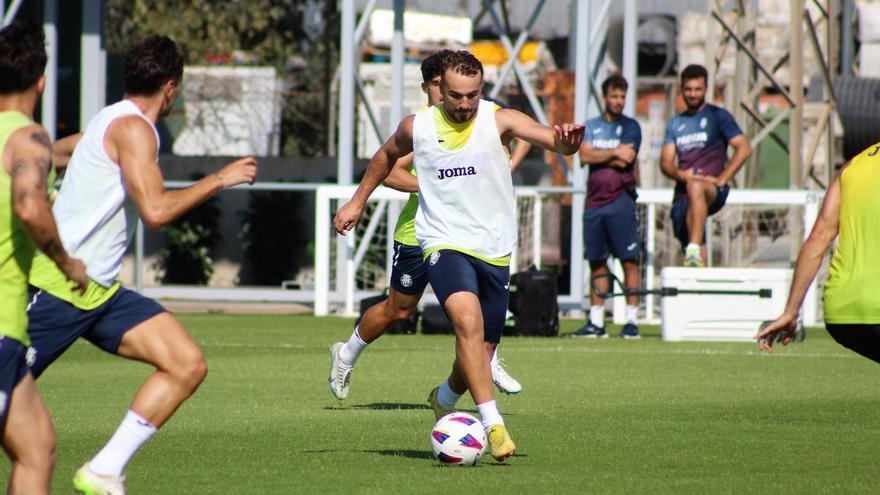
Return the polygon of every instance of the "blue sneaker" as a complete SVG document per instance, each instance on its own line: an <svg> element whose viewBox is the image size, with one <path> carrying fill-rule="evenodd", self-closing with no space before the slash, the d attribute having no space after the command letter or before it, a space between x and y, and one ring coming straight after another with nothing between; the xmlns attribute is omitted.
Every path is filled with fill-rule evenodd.
<svg viewBox="0 0 880 495"><path fill-rule="evenodd" d="M608 336L606 332L604 327L599 327L589 322L587 324L575 332L569 335L573 338L588 338L592 339L601 338L607 338Z"/></svg>
<svg viewBox="0 0 880 495"><path fill-rule="evenodd" d="M636 324L629 322L624 325L620 333L619 332L619 337L625 339L640 339L640 336L638 328Z"/></svg>

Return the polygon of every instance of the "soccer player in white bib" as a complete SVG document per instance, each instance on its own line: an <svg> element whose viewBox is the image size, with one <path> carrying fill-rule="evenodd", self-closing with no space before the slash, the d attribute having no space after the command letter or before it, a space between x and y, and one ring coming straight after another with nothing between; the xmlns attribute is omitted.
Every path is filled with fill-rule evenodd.
<svg viewBox="0 0 880 495"><path fill-rule="evenodd" d="M489 360L482 343L502 331L507 306L510 254L515 247L517 236L515 205L509 159L505 146L516 137L546 149L569 155L577 151L583 138L583 125L569 123L548 128L515 109L499 109L492 103L482 100L483 70L481 63L468 51L457 51L450 55L441 82L443 105L423 110L404 119L396 131L373 157L355 194L336 214L333 226L341 235L357 225L369 196L390 172L395 161L412 151L419 184L419 206L416 218L416 236L428 263L428 276L435 293L452 321L456 335L456 358L449 378L433 390L429 398L436 415L452 410L460 396L469 389L488 436L491 455L499 461L514 454L516 449L495 403Z"/></svg>
<svg viewBox="0 0 880 495"><path fill-rule="evenodd" d="M84 294L74 294L61 273L44 255L35 256L30 276L32 302L28 311L31 340L30 365L36 378L80 336L105 351L156 367L137 391L118 430L96 456L82 466L74 477L74 489L85 494L124 494L124 471L126 464L197 388L206 376L207 366L202 352L181 324L156 302L120 286L117 277L139 215L151 229L163 227L224 188L254 181L257 162L252 158L237 160L183 190L165 190L158 161L159 137L155 125L160 118L167 115L179 93L184 63L183 55L171 38L153 35L136 44L126 53L124 66L125 92L123 100L100 111L89 123L71 157L53 211L58 219L61 241L70 253L85 260L89 282Z"/></svg>
<svg viewBox="0 0 880 495"><path fill-rule="evenodd" d="M415 218L418 207L418 182L412 166L413 155L409 154L398 160L384 182L386 186L411 194L398 219L394 233L394 256L387 299L369 308L347 341L334 343L331 347L331 366L328 380L331 392L339 400L345 400L349 393L350 381L355 365L363 351L386 331L394 322L409 319L416 310L417 305L428 283L427 265L415 235ZM446 58L452 50L440 50L425 58L420 67L423 79L421 86L429 103L422 109L441 104L440 80L446 65ZM498 342L485 341L485 346L491 358L492 379L498 389L507 394L518 394L521 390L521 384L507 372L496 351Z"/></svg>

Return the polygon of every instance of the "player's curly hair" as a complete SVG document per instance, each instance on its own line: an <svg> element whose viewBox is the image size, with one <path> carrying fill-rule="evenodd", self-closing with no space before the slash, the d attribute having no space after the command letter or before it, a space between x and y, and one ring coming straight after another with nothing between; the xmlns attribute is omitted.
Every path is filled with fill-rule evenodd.
<svg viewBox="0 0 880 495"><path fill-rule="evenodd" d="M472 54L465 50L457 50L448 55L446 60L447 64L447 69L451 69L456 73L466 76L474 76L478 74L482 77L483 73L483 67L481 62Z"/></svg>
<svg viewBox="0 0 880 495"><path fill-rule="evenodd" d="M447 66L447 59L454 51L447 49L442 49L431 54L422 61L420 68L423 78L423 82L427 83L436 77L442 75Z"/></svg>
<svg viewBox="0 0 880 495"><path fill-rule="evenodd" d="M124 76L125 92L132 95L151 95L156 93L168 80L181 81L185 61L183 55L173 40L166 36L157 36L153 35L143 39L130 48L125 56L124 65Z"/></svg>
<svg viewBox="0 0 880 495"><path fill-rule="evenodd" d="M687 80L702 78L704 82L708 82L708 73L707 69L703 66L698 64L691 64L684 68L681 73L681 83L683 84Z"/></svg>
<svg viewBox="0 0 880 495"><path fill-rule="evenodd" d="M601 86L603 94L603 96L607 96L610 89L622 89L625 93L628 88L628 84L626 79L622 75L618 74L613 74L603 81Z"/></svg>
<svg viewBox="0 0 880 495"><path fill-rule="evenodd" d="M16 21L0 31L0 94L9 94L21 92L29 88L37 82L43 74L47 61L47 56L45 48L45 39L42 27L34 23L22 21Z"/></svg>

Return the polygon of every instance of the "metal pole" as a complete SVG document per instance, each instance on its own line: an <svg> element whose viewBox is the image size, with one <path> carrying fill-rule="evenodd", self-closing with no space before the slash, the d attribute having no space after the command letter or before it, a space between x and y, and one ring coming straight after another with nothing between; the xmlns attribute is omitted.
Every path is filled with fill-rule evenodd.
<svg viewBox="0 0 880 495"><path fill-rule="evenodd" d="M637 94L636 93L636 85L638 56L637 39L638 15L636 8L636 0L626 0L625 4L624 23L623 71L624 76L628 82L631 89L631 94L626 98L625 102L624 113L631 117L635 116Z"/></svg>
<svg viewBox="0 0 880 495"><path fill-rule="evenodd" d="M354 35L356 14L354 0L342 0L341 17L339 108L337 159L337 180L339 184L351 184L353 180L354 145L355 79L356 65ZM347 296L353 288L348 286L350 281L347 273L350 263L351 252L350 245L355 235L354 229L345 239L338 239L336 246L337 271L336 276L336 293ZM337 202L337 206L341 206L341 202Z"/></svg>
<svg viewBox="0 0 880 495"><path fill-rule="evenodd" d="M41 113L41 124L49 134L50 139L54 142L56 138L57 122L56 114L57 102L57 81L58 47L57 22L58 0L44 0L44 30L46 41L46 48L48 59L45 71L46 83L42 96Z"/></svg>
<svg viewBox="0 0 880 495"><path fill-rule="evenodd" d="M790 14L789 41L790 59L789 63L790 75L790 94L794 105L789 120L789 169L790 189L796 189L802 187L803 182L802 173L802 139L803 127L802 123L803 105L803 48L802 44L803 32L802 12L804 5L804 0L790 0Z"/></svg>
<svg viewBox="0 0 880 495"><path fill-rule="evenodd" d="M81 83L80 110L80 129L84 130L91 118L99 112L106 104L106 52L103 45L103 20L104 4L103 0L83 0L82 8L83 30L81 37L81 58L80 79Z"/></svg>
<svg viewBox="0 0 880 495"><path fill-rule="evenodd" d="M803 29L802 10L804 6L804 0L790 0L789 50L790 54L789 66L790 76L790 94L794 102L789 119L789 189L797 189L803 186L802 169L802 141L803 125L802 121L803 107L803 54L802 37ZM797 258L799 247L797 240L803 236L802 225L794 221L790 234L791 241L790 258L793 262Z"/></svg>
<svg viewBox="0 0 880 495"><path fill-rule="evenodd" d="M0 14L6 13L5 14L2 19L3 23L3 26L9 25L14 19L22 3L22 0L13 0L7 11L3 9L4 5L0 3Z"/></svg>
<svg viewBox="0 0 880 495"><path fill-rule="evenodd" d="M590 0L575 0L576 5L574 29L575 47L574 61L575 75L575 95L574 118L575 122L585 122L587 118L587 112L590 95L588 86L590 82L589 67L589 51L588 40ZM571 297L582 302L584 298L583 273L583 227L582 220L585 194L581 193L575 193L572 198L570 267L571 265L570 282ZM579 155L576 153L572 158L572 172L570 176L573 186L579 188L584 187L587 177L587 173L580 165Z"/></svg>
<svg viewBox="0 0 880 495"><path fill-rule="evenodd" d="M143 294L144 290L143 275L144 249L144 228L142 220L138 217L135 233L135 286L138 293Z"/></svg>
<svg viewBox="0 0 880 495"><path fill-rule="evenodd" d="M353 180L354 131L355 81L355 48L354 43L355 9L354 0L342 0L340 54L340 76L338 138L338 184L351 184Z"/></svg>
<svg viewBox="0 0 880 495"><path fill-rule="evenodd" d="M843 75L852 75L853 57L854 48L852 26L854 6L853 0L844 0L842 11L842 16L840 74Z"/></svg>
<svg viewBox="0 0 880 495"><path fill-rule="evenodd" d="M392 135L395 131L398 124L403 117L404 41L404 0L394 0L394 31L392 41L391 53L392 69L392 93L388 136Z"/></svg>

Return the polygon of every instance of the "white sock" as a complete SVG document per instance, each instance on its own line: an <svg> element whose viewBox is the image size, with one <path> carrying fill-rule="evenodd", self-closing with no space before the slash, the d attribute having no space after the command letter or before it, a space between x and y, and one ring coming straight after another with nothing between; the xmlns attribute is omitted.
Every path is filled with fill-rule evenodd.
<svg viewBox="0 0 880 495"><path fill-rule="evenodd" d="M100 475L121 476L127 464L135 454L156 432L157 428L133 411L129 410L126 416L115 433L103 448L89 463L91 470Z"/></svg>
<svg viewBox="0 0 880 495"><path fill-rule="evenodd" d="M638 307L634 306L626 305L626 323L636 323L637 317Z"/></svg>
<svg viewBox="0 0 880 495"><path fill-rule="evenodd" d="M491 401L476 405L480 415L482 426L487 430L492 426L499 424L503 425L504 421L499 412L496 405L496 400Z"/></svg>
<svg viewBox="0 0 880 495"><path fill-rule="evenodd" d="M591 306L589 319L592 324L598 327L604 327L604 306L598 305L600 306Z"/></svg>
<svg viewBox="0 0 880 495"><path fill-rule="evenodd" d="M490 365L494 365L497 361L498 360L497 347L493 350L492 355L490 361Z"/></svg>
<svg viewBox="0 0 880 495"><path fill-rule="evenodd" d="M451 389L447 380L440 385L438 393L438 402L441 407L448 409L454 408L458 400L461 398L462 394L460 394Z"/></svg>
<svg viewBox="0 0 880 495"><path fill-rule="evenodd" d="M700 244L690 243L686 246L685 252L689 255L691 254L700 255Z"/></svg>
<svg viewBox="0 0 880 495"><path fill-rule="evenodd" d="M366 348L368 344L362 340L358 332L359 327L356 327L350 338L340 350L339 353L339 357L342 364L353 368L362 351Z"/></svg>

